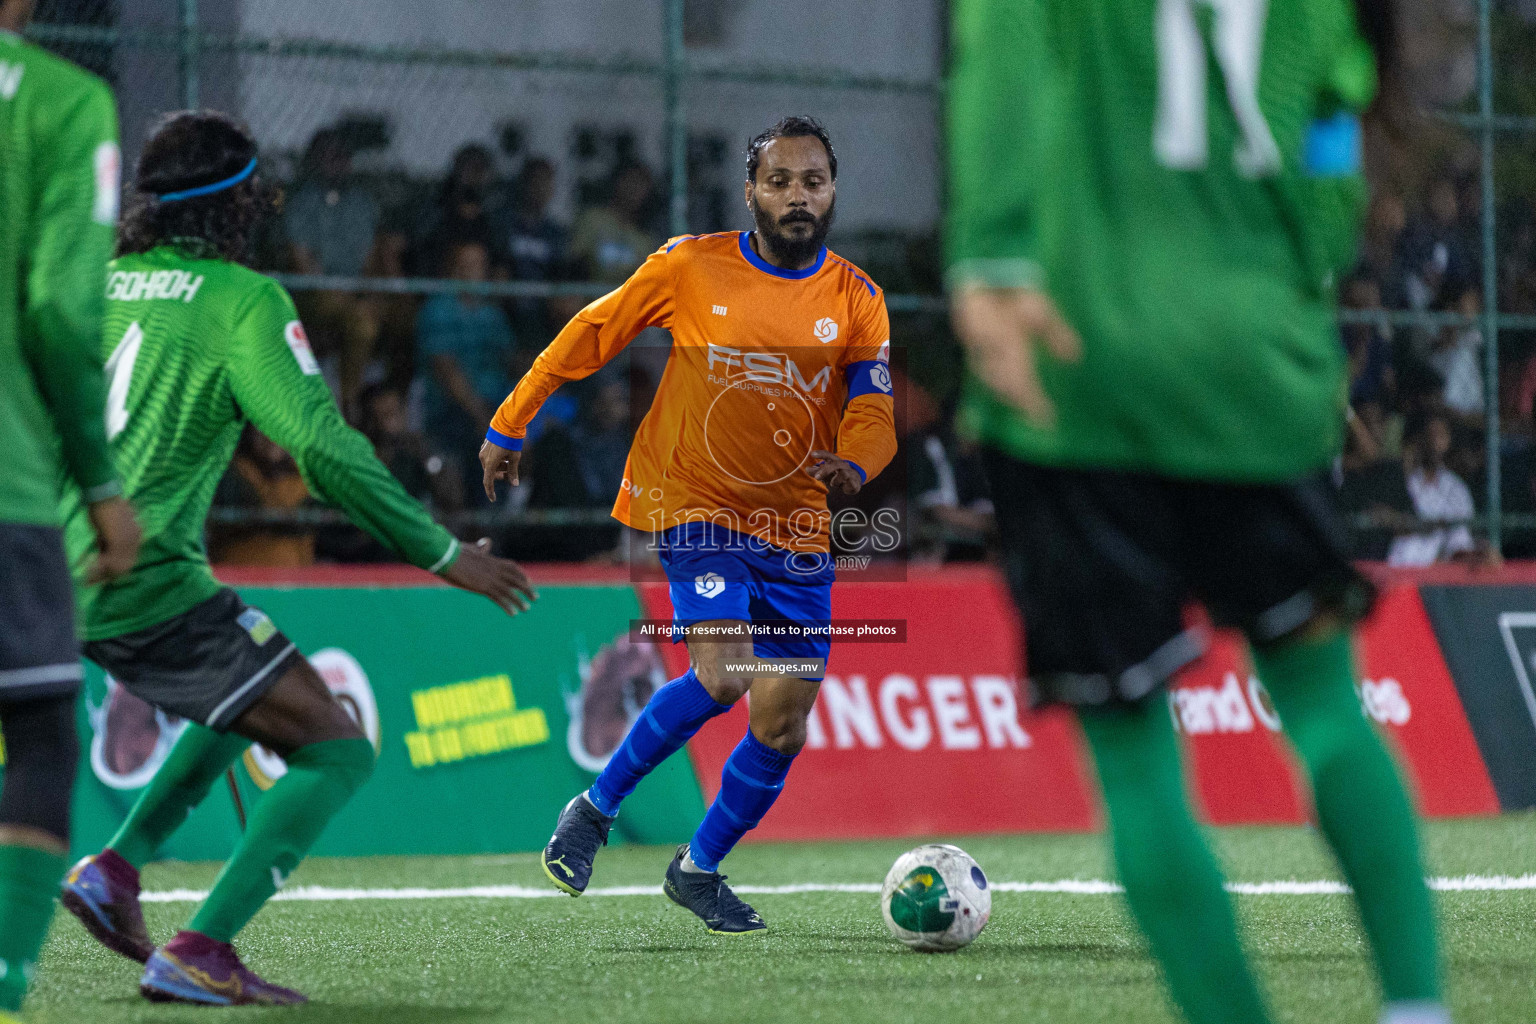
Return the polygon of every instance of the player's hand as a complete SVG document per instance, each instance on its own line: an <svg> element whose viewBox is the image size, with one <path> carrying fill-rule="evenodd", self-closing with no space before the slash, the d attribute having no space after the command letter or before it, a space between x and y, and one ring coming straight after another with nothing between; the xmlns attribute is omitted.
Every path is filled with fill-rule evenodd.
<svg viewBox="0 0 1536 1024"><path fill-rule="evenodd" d="M504 448L489 441L484 441L480 450L479 457L483 472L483 486L488 499L492 502L496 501L495 483L499 479L506 479L511 487L519 484L518 469L521 452Z"/></svg>
<svg viewBox="0 0 1536 1024"><path fill-rule="evenodd" d="M88 514L98 542L98 554L87 570L86 579L89 584L105 583L119 578L130 572L136 563L142 537L142 532L129 502L120 496L88 504Z"/></svg>
<svg viewBox="0 0 1536 1024"><path fill-rule="evenodd" d="M812 457L819 460L804 470L811 478L826 484L829 490L835 485L845 494L851 495L857 493L863 485L863 479L852 464L830 452L819 450L810 452Z"/></svg>
<svg viewBox="0 0 1536 1024"><path fill-rule="evenodd" d="M1072 362L1082 359L1081 339L1045 292L1030 288L1000 288L969 286L961 288L952 299L952 323L968 354L973 372L997 395L1039 425L1047 426L1055 422L1055 407L1039 381L1036 344L1043 344L1056 359Z"/></svg>
<svg viewBox="0 0 1536 1024"><path fill-rule="evenodd" d="M538 595L521 566L511 560L499 558L490 554L491 542L487 537L472 545L465 545L451 566L441 573L442 578L458 588L487 597L511 615L527 610Z"/></svg>

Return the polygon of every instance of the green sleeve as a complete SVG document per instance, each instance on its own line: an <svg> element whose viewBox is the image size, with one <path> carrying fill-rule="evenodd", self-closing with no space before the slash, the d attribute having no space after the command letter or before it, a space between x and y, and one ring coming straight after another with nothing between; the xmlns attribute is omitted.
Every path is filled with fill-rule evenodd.
<svg viewBox="0 0 1536 1024"><path fill-rule="evenodd" d="M60 436L66 467L90 502L122 492L105 438L104 412L105 390L100 352L106 269L110 257L117 209L118 172L117 119L111 92L94 80L75 102L64 107L39 103L36 225L29 250L22 341L40 391Z"/></svg>
<svg viewBox="0 0 1536 1024"><path fill-rule="evenodd" d="M412 498L375 455L370 441L345 423L314 359L291 298L276 282L264 281L239 311L226 363L233 396L249 421L292 456L313 495L342 509L354 522L416 566L438 573L448 568L458 556L459 543Z"/></svg>
<svg viewBox="0 0 1536 1024"><path fill-rule="evenodd" d="M950 211L947 229L948 279L951 287L966 281L1006 287L1039 284L1030 191L1032 142L1039 138L1043 96L1049 86L1041 0L956 0L954 7L954 44L948 106Z"/></svg>

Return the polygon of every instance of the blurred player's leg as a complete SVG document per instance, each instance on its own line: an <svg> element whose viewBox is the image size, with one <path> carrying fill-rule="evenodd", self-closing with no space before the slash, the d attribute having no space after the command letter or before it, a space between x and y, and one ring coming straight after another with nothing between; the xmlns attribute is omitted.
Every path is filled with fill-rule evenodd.
<svg viewBox="0 0 1536 1024"><path fill-rule="evenodd" d="M140 886L139 870L148 862L202 800L233 761L250 745L250 740L233 733L223 733L189 722L164 762L104 851L79 861L65 879L63 903L103 945L143 964L155 950L147 931L139 902Z"/></svg>
<svg viewBox="0 0 1536 1024"><path fill-rule="evenodd" d="M6 774L0 798L0 967L0 1010L19 1010L31 979L54 912L59 880L67 863L70 801L78 749L75 721L75 695L69 693L0 703L0 721L6 746Z"/></svg>
<svg viewBox="0 0 1536 1024"><path fill-rule="evenodd" d="M0 525L0 728L5 744L5 778L0 793L0 1012L20 1009L52 918L69 842L70 803L78 753L74 703L81 677L71 581L58 529L7 522Z"/></svg>
<svg viewBox="0 0 1536 1024"><path fill-rule="evenodd" d="M1314 638L1254 647L1254 661L1259 675L1272 697L1285 728L1310 773L1319 824L1356 895L1362 921L1373 950L1386 1006L1383 1021L1449 1021L1440 1005L1441 993L1435 919L1430 895L1424 881L1415 821L1405 790L1384 746L1362 714L1354 688L1355 674L1349 635L1334 625Z"/></svg>
<svg viewBox="0 0 1536 1024"><path fill-rule="evenodd" d="M1232 907L1216 862L1191 813L1186 795L1178 743L1167 707L1159 694L1137 705L1079 710L1079 718L1093 754L1109 814L1115 860L1129 905L1163 970L1176 1002L1192 1024L1255 1024L1269 1020L1252 974L1241 949Z"/></svg>
<svg viewBox="0 0 1536 1024"><path fill-rule="evenodd" d="M302 996L261 980L241 964L230 942L286 880L328 823L372 772L374 749L307 662L297 658L272 688L234 721L233 730L278 752L286 761L287 771L256 805L241 841L188 926L149 959L140 989L149 999L171 999L219 1005L244 1002L278 1004L304 1001Z"/></svg>

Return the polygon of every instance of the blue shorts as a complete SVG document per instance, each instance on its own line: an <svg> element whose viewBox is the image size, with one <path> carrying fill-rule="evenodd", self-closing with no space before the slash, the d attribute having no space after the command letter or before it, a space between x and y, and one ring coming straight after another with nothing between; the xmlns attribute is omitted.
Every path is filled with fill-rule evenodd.
<svg viewBox="0 0 1536 1024"><path fill-rule="evenodd" d="M721 526L692 521L660 533L659 561L667 575L676 628L710 620L735 620L759 623L771 620L794 623L799 628L812 631L810 636L783 639L755 637L754 655L761 658L826 659L830 651L831 587L836 573L829 554L791 552ZM674 632L674 643L683 636Z"/></svg>

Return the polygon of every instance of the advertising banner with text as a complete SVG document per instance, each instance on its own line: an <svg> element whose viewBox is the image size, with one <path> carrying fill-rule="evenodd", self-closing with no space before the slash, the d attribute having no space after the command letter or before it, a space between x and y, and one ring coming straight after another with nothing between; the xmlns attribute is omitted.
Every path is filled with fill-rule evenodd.
<svg viewBox="0 0 1536 1024"><path fill-rule="evenodd" d="M546 571L535 608L515 619L409 569L244 574L232 582L297 644L374 741L380 756L374 777L325 833L315 852L334 855L504 852L541 848L562 805L594 778L656 688L686 669L686 649L636 626L671 619L666 587L602 574ZM802 752L779 801L752 837L766 840L924 836L1093 829L1100 823L1094 779L1071 713L1023 708L1018 691L1022 647L1013 609L999 580L987 569L912 572L906 582L863 582L833 588L835 621L900 624L899 630L834 644ZM1433 816L1481 814L1536 803L1536 692L1536 584L1420 586L1410 577L1389 585L1359 637L1361 712L1379 724L1407 771L1421 808ZM1236 637L1217 633L1209 654L1182 676L1169 696L1169 713L1187 738L1194 789L1207 819L1219 824L1305 821L1309 798L1269 701ZM108 838L168 752L182 724L146 706L90 665L80 719L83 750L75 810L76 848L94 850ZM717 789L725 760L748 726L746 703L703 727L682 756L663 764L627 801L613 840L664 844L687 839ZM223 858L239 836L229 787L220 784L161 854L181 858ZM275 755L255 747L234 765L235 785L247 810L285 769Z"/></svg>
<svg viewBox="0 0 1536 1024"><path fill-rule="evenodd" d="M541 598L530 611L510 619L484 600L441 586L369 587L238 587L245 601L265 611L307 656L375 743L379 760L371 780L329 826L314 850L319 855L484 853L541 848L563 804L590 783L651 693L666 679L655 646L628 642L629 624L641 611L632 586L541 587ZM136 700L91 665L82 715L82 763L75 808L75 846L90 851L106 841L167 753L182 724ZM612 841L662 843L686 840L704 811L699 788L685 759L676 759L655 771L628 801ZM226 858L238 836L238 821L226 786L220 785L162 852L162 857ZM235 766L236 781L247 808L285 769L280 757L254 747Z"/></svg>

